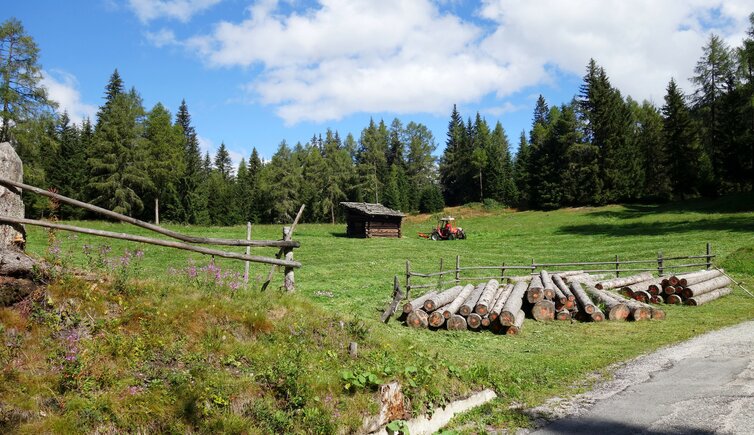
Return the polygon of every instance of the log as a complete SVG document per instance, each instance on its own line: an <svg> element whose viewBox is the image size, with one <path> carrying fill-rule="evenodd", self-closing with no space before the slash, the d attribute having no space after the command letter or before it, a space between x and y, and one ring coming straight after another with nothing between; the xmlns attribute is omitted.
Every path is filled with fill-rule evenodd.
<svg viewBox="0 0 754 435"><path fill-rule="evenodd" d="M533 277L526 291L526 297L529 303L535 303L543 298L543 288L541 280L541 277L537 275Z"/></svg>
<svg viewBox="0 0 754 435"><path fill-rule="evenodd" d="M686 299L693 298L712 291L721 288L728 286L732 283L731 279L723 275L685 287L682 292L682 296Z"/></svg>
<svg viewBox="0 0 754 435"><path fill-rule="evenodd" d="M652 308L634 299L622 299L621 302L626 304L629 308L630 312L630 316L629 317L635 321L649 320L652 316Z"/></svg>
<svg viewBox="0 0 754 435"><path fill-rule="evenodd" d="M456 296L460 293L463 288L462 286L454 286L424 301L423 306L425 311L429 312L433 312L438 308L448 304L454 300Z"/></svg>
<svg viewBox="0 0 754 435"><path fill-rule="evenodd" d="M471 294L474 291L475 287L473 284L467 284L451 303L443 308L443 314L446 319L448 319L453 315L457 313L461 306Z"/></svg>
<svg viewBox="0 0 754 435"><path fill-rule="evenodd" d="M540 272L540 277L543 287L543 296L545 299L552 300L555 298L555 286L552 279L550 275L545 269Z"/></svg>
<svg viewBox="0 0 754 435"><path fill-rule="evenodd" d="M441 309L437 309L429 314L428 322L430 327L439 328L443 326L447 320L444 316L444 311Z"/></svg>
<svg viewBox="0 0 754 435"><path fill-rule="evenodd" d="M679 305L683 303L683 301L680 295L676 294L668 294L664 296L664 300L666 304L668 304Z"/></svg>
<svg viewBox="0 0 754 435"><path fill-rule="evenodd" d="M467 330L467 323L466 318L460 315L454 314L447 321L447 329L454 331L460 331Z"/></svg>
<svg viewBox="0 0 754 435"><path fill-rule="evenodd" d="M654 307L650 307L651 318L654 320L663 320L667 317L665 311L659 308Z"/></svg>
<svg viewBox="0 0 754 435"><path fill-rule="evenodd" d="M467 318L474 310L474 308L478 301L481 295L485 288L485 284L484 283L477 285L473 292L469 296L459 309L459 314Z"/></svg>
<svg viewBox="0 0 754 435"><path fill-rule="evenodd" d="M571 320L572 316L571 312L567 309L562 309L559 311L557 311L555 316L556 320Z"/></svg>
<svg viewBox="0 0 754 435"><path fill-rule="evenodd" d="M658 294L656 295L650 295L649 303L654 304L659 304L664 303L664 300L662 296Z"/></svg>
<svg viewBox="0 0 754 435"><path fill-rule="evenodd" d="M184 243L152 238L148 237L78 227L37 220L12 218L7 216L0 216L0 222L5 222L31 225L99 236L168 247L196 252L204 254L228 258L289 267L302 267L301 263L293 261L285 260L274 258L248 255L191 245Z"/></svg>
<svg viewBox="0 0 754 435"><path fill-rule="evenodd" d="M416 328L427 328L429 324L428 321L428 314L424 310L418 309L409 313L406 320L407 325Z"/></svg>
<svg viewBox="0 0 754 435"><path fill-rule="evenodd" d="M467 325L469 329L475 329L473 330L479 329L482 325L482 318L479 314L475 313L471 313L466 319Z"/></svg>
<svg viewBox="0 0 754 435"><path fill-rule="evenodd" d="M675 294L678 286L676 285L668 285L664 287L663 286L662 292L656 293L653 294L659 294L670 295ZM683 291L681 286L679 290Z"/></svg>
<svg viewBox="0 0 754 435"><path fill-rule="evenodd" d="M508 286L510 284L506 284L504 285L500 284L491 304L488 315L492 312L498 300ZM486 316L483 316L483 318L486 317Z"/></svg>
<svg viewBox="0 0 754 435"><path fill-rule="evenodd" d="M554 320L555 314L555 305L553 301L545 299L543 299L536 302L532 308L531 312L534 319L538 321L547 321Z"/></svg>
<svg viewBox="0 0 754 435"><path fill-rule="evenodd" d="M494 322L499 316L507 300L512 292L514 288L514 284L507 284L502 290L488 316L490 321L490 322Z"/></svg>
<svg viewBox="0 0 754 435"><path fill-rule="evenodd" d="M607 318L612 321L623 321L627 319L630 314L630 310L628 306L616 297L606 291L599 290L594 287L587 286L587 292L597 301L603 304L608 311Z"/></svg>
<svg viewBox="0 0 754 435"><path fill-rule="evenodd" d="M731 288L726 287L722 288L716 289L698 296L695 296L686 300L685 303L686 305L695 306L702 305L709 302L729 294L732 292Z"/></svg>
<svg viewBox="0 0 754 435"><path fill-rule="evenodd" d="M597 307L596 308L594 312L590 314L590 317L591 321L596 322L600 322L605 320L605 316L603 312Z"/></svg>
<svg viewBox="0 0 754 435"><path fill-rule="evenodd" d="M617 287L621 287L648 280L653 278L650 272L643 272L643 273L626 277L613 279L599 282L594 286L598 289L604 290L611 289Z"/></svg>
<svg viewBox="0 0 754 435"><path fill-rule="evenodd" d="M687 287L710 279L715 278L724 274L724 272L720 270L703 270L699 271L681 275L678 276L679 280L678 284L682 287Z"/></svg>
<svg viewBox="0 0 754 435"><path fill-rule="evenodd" d="M512 324L508 327L506 331L506 335L516 335L520 333L525 318L525 314L523 310L519 309L515 316Z"/></svg>
<svg viewBox="0 0 754 435"><path fill-rule="evenodd" d="M487 316L482 317L481 322L481 327L482 327L486 328L490 326L491 322L489 315Z"/></svg>
<svg viewBox="0 0 754 435"><path fill-rule="evenodd" d="M556 288L556 297L561 298L561 305L567 309L572 309L575 305L575 297L568 287L568 286L559 275L553 275L552 278ZM565 297L565 302L562 301L562 297Z"/></svg>
<svg viewBox="0 0 754 435"><path fill-rule="evenodd" d="M570 288L576 299L579 305L580 310L589 315L597 311L597 308L589 297L584 290L580 282L570 282Z"/></svg>
<svg viewBox="0 0 754 435"><path fill-rule="evenodd" d="M499 322L502 326L510 326L514 324L516 315L521 308L522 307L524 295L527 290L527 284L524 280L516 283L505 303L498 318Z"/></svg>
<svg viewBox="0 0 754 435"><path fill-rule="evenodd" d="M644 290L640 290L633 293L633 299L637 300L637 301L645 303L649 303L652 296L650 293Z"/></svg>
<svg viewBox="0 0 754 435"><path fill-rule="evenodd" d="M422 308L425 301L430 298L434 297L438 293L435 291L431 291L422 296L404 304L403 309L404 314L408 314L418 309Z"/></svg>
<svg viewBox="0 0 754 435"><path fill-rule="evenodd" d="M633 297L633 293L637 291L645 291L656 294L661 291L661 283L664 278L658 277L632 284L623 286L620 287L620 291L624 294L628 295L629 297Z"/></svg>
<svg viewBox="0 0 754 435"><path fill-rule="evenodd" d="M552 274L553 281L555 280L554 276L557 276L561 278L561 279L565 277L577 275L583 275L585 271L581 270L572 270L570 271L559 271L556 273Z"/></svg>
<svg viewBox="0 0 754 435"><path fill-rule="evenodd" d="M481 295L473 311L482 316L486 315L489 313L493 300L492 300L496 293L499 287L499 281L492 279L487 282Z"/></svg>

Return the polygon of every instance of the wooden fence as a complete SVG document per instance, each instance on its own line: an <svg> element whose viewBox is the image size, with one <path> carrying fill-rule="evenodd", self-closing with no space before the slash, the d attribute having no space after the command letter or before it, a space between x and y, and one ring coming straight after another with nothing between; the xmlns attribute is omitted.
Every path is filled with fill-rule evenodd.
<svg viewBox="0 0 754 435"><path fill-rule="evenodd" d="M444 260L440 259L438 272L421 273L412 270L410 261L406 260L405 284L407 298L411 290L424 288L439 289L450 283L456 284L465 281L514 279L523 275L535 275L541 270L546 270L552 273L568 270L580 270L586 273L614 274L617 278L623 273L646 272L646 271L657 272L658 276L662 276L669 270L673 271L694 268L702 268L711 269L714 256L712 252L711 243L706 243L706 254L698 255L666 257L659 251L656 259L638 260L621 260L617 254L614 260L591 262L537 263L534 259L529 265L506 265L503 261L500 265L478 266L461 266L461 256L456 256L454 269L445 269ZM422 284L415 284L414 279L422 280Z"/></svg>
<svg viewBox="0 0 754 435"><path fill-rule="evenodd" d="M284 227L282 240L250 240L250 230L247 226L247 240L211 238L192 236L174 231L149 223L33 186L0 177L0 184L20 194L21 189L103 215L109 218L128 223L179 240L179 242L148 237L106 231L61 224L55 222L29 219L0 215L0 223L29 225L137 242L185 250L213 256L246 261L248 270L248 262L264 263L272 266L266 282L262 286L263 290L270 284L276 266L284 267L284 287L289 291L295 291L294 269L303 266L292 258L294 248L300 247L300 243L292 240L292 235L304 209L302 205L292 225ZM270 247L280 249L274 257L250 255L250 247ZM199 246L195 244L231 246L246 246L246 254Z"/></svg>

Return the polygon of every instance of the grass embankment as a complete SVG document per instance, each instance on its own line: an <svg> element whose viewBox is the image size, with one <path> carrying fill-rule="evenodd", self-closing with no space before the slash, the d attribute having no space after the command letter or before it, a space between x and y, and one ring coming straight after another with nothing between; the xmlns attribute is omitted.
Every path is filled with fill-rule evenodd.
<svg viewBox="0 0 754 435"><path fill-rule="evenodd" d="M702 307L667 307L667 321L610 323L526 322L521 335L509 337L483 333L412 330L397 323L379 324L379 315L390 299L393 275L402 275L407 259L417 271L436 271L441 257L450 266L458 254L465 265L526 264L531 262L584 261L653 258L661 249L665 256L701 254L709 240L720 265L748 284L754 281L754 197L743 196L662 206L620 206L520 213L463 208L453 211L470 238L464 241L433 242L414 236L435 224L431 218L413 217L405 223L403 240L363 240L346 238L344 225L302 224L294 237L303 244L294 254L305 266L295 274L299 293L292 296L241 288L237 290L214 284L215 270L194 272L193 267L207 265L204 257L145 245L136 281L132 262L126 268L115 266L114 278L95 283L64 276L26 308L0 308L0 324L4 329L0 391L0 422L23 432L117 430L233 432L329 432L358 429L363 415L376 412L373 389L379 382L397 379L403 384L415 412L425 411L484 387L494 388L501 398L457 421L471 431L486 427L526 426L530 420L511 404L537 405L550 396L577 391L567 387L590 372L697 334L752 318L754 300L740 292ZM97 246L107 243L116 256L134 245L58 234L62 258L72 267L107 268ZM184 232L221 237L243 238L245 227L224 228L180 228ZM29 250L43 256L48 245L46 231L30 228ZM254 238L280 238L280 226L254 226ZM85 226L148 234L119 224L87 222ZM217 261L222 270L241 271L241 262ZM359 357L351 359L346 349L350 340L359 343ZM252 266L252 277L266 276L268 267ZM87 257L81 248L86 243L94 246ZM225 282L236 282L235 276L226 275Z"/></svg>

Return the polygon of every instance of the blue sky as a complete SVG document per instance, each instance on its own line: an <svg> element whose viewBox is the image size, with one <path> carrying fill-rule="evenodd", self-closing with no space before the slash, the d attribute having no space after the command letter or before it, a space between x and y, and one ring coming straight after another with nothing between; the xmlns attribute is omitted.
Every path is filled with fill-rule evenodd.
<svg viewBox="0 0 754 435"><path fill-rule="evenodd" d="M480 112L492 125L500 120L515 150L521 130L529 130L534 101L542 93L550 105L568 102L576 93L589 58L604 66L614 85L637 100L648 99L661 106L666 84L673 76L688 93L692 89L687 80L711 31L721 35L732 47L740 44L754 8L748 1L676 0L487 0L476 2L453 0L279 0L31 0L4 2L2 16L18 18L39 46L46 84L52 97L77 120L94 116L111 73L117 68L127 86L138 89L148 110L160 101L174 113L185 98L204 149L212 152L224 141L235 161L248 156L254 146L268 159L281 141L305 143L315 133L323 133L328 128L357 136L372 118L390 123L393 118L424 123L433 131L440 155L444 146L447 125L454 102L466 119Z"/></svg>

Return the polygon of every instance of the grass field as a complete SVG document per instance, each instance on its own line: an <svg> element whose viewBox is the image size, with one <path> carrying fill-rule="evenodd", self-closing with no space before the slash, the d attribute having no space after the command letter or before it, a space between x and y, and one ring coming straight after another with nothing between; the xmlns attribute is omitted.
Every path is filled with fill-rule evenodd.
<svg viewBox="0 0 754 435"><path fill-rule="evenodd" d="M300 224L293 239L302 242L294 257L305 266L296 272L297 296L271 291L261 294L256 288L227 290L187 277L186 267L207 265L206 257L146 245L138 269L126 273L138 283L113 291L113 278L95 288L67 275L51 288L46 320L34 322L3 308L0 314L6 332L12 325L24 330L25 356L5 357L0 406L34 414L17 426L21 431L121 429L225 431L330 433L338 428L357 429L363 416L375 412L373 392L377 383L394 379L401 381L416 413L430 410L448 401L485 387L496 389L499 399L455 421L453 426L472 433L491 427L516 427L531 424L517 405L533 406L554 395L572 394L586 374L671 343L754 317L754 299L737 290L729 297L701 307L667 307L667 321L611 323L526 322L521 335L512 337L483 333L412 330L395 321L383 326L378 318L390 299L394 275L403 276L407 259L418 272L436 271L441 258L450 266L459 254L464 265L531 264L532 258L540 262L591 261L656 258L658 250L666 256L702 254L710 241L717 263L750 288L754 288L754 198L751 194L657 206L637 205L571 209L548 212L516 212L470 207L451 210L469 237L463 241L432 242L415 236L435 225L432 216L411 216L403 225L403 239L346 239L344 225ZM79 327L60 316L66 302L84 325L89 317L88 338L76 341L89 355L81 360L76 382L65 388L65 370L55 369L53 363L31 363L32 356L53 362L51 347L66 356L66 344L59 334ZM95 265L83 253L82 246L108 244L114 255L137 247L129 243L57 234L68 268ZM225 228L173 227L183 232L218 237L244 238L245 226ZM46 230L29 229L28 251L44 256L48 245ZM257 225L253 230L255 239L280 238L280 225ZM149 234L122 224L85 222L84 226L137 234ZM216 263L224 271L241 272L243 263L223 260ZM359 358L349 359L345 348L350 340L359 342ZM254 265L251 277L265 276L269 267ZM46 405L50 401L78 404L72 408ZM274 250L258 250L253 253L272 255Z"/></svg>

